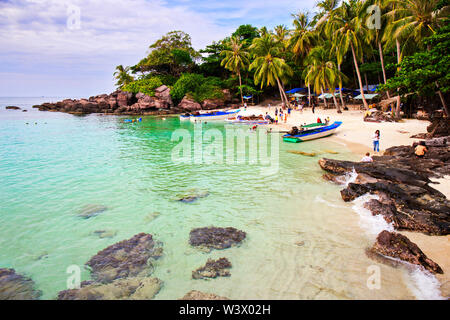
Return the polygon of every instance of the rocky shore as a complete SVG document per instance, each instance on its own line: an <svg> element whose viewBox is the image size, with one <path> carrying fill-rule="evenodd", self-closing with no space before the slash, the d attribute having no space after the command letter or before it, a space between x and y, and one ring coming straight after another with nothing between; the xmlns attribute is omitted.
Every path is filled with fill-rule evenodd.
<svg viewBox="0 0 450 320"><path fill-rule="evenodd" d="M432 178L441 178L450 174L450 136L425 141L429 152L422 158L416 157L414 153L415 143L410 146L398 146L387 149L383 156L373 157L373 162L365 163L326 159L319 160L319 166L328 173L323 175L325 179L341 184L344 176L353 173L357 174L356 179L345 187L341 192L342 199L347 202L365 194L377 195L379 199L373 199L365 203L365 208L371 211L373 215L380 215L397 230L405 230L419 232L429 235L450 235L450 202L445 195L432 187ZM425 255L419 247L405 236L398 233L384 230L378 236L374 245L366 251L369 257L379 261L393 263L391 258L417 265L433 273L443 273L441 267Z"/></svg>
<svg viewBox="0 0 450 320"><path fill-rule="evenodd" d="M237 105L230 94L229 90L223 90L223 99L206 100L201 103L196 102L186 95L179 104L175 106L170 94L170 90L167 86L163 85L154 90L156 95L152 96L141 93L134 94L129 92L118 90L110 94L103 94L79 100L67 99L54 103L49 102L33 106L33 108L37 108L41 111L45 111L62 112L74 114L88 114L95 113L109 114L142 115L175 114L203 110L209 110L228 107L236 107Z"/></svg>

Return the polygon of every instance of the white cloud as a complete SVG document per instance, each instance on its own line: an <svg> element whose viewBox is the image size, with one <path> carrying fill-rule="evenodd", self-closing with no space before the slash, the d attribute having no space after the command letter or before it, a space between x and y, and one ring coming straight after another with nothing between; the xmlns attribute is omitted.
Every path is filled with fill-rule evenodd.
<svg viewBox="0 0 450 320"><path fill-rule="evenodd" d="M200 49L213 41L227 36L241 23L251 23L256 25L285 23L287 26L291 21L280 21L275 18L281 15L288 16L298 8L311 6L312 0L297 2L292 8L292 1L283 0L273 1L260 0L200 1L177 0L172 1L150 0L108 0L100 1L78 0L21 0L13 2L0 2L0 67L3 71L22 75L10 83L23 82L25 87L33 88L43 94L58 94L47 90L53 80L52 90L56 90L66 82L67 74L80 79L78 86L70 81L76 95L86 90L91 94L101 91L113 89L112 74L116 65L120 64L129 65L137 63L148 51L148 46L162 35L173 30L182 30L190 34L195 48ZM81 25L79 30L71 30L66 26L71 14L67 12L68 6L76 6L80 8ZM21 92L11 92L16 86L0 88L0 95L17 95ZM35 83L36 77L27 77L27 74L45 75L46 81L40 85ZM87 76L98 77L99 88L95 88L94 81L89 81L89 88L84 80ZM110 87L105 87L106 77L108 77ZM1 79L4 84L7 79Z"/></svg>

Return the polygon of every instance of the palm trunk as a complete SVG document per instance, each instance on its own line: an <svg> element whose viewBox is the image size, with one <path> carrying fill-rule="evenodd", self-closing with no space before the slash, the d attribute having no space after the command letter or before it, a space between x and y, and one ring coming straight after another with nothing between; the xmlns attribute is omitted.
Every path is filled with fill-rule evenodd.
<svg viewBox="0 0 450 320"><path fill-rule="evenodd" d="M339 106L335 95L334 92L332 94L335 106L336 106L337 112L338 113L342 113L340 106Z"/></svg>
<svg viewBox="0 0 450 320"><path fill-rule="evenodd" d="M289 100L286 94L284 87L284 85L282 81L280 81L282 90L282 93L285 99L286 103L287 104L285 104L287 108L289 105Z"/></svg>
<svg viewBox="0 0 450 320"><path fill-rule="evenodd" d="M278 78L277 79L277 83L279 88L281 100L283 105L285 102L283 92L282 86Z"/></svg>
<svg viewBox="0 0 450 320"><path fill-rule="evenodd" d="M354 63L356 71L359 84L361 92L364 107L367 109L368 109L368 104L365 98L362 82L361 75L359 70L358 63L356 58L356 54L354 48L353 43L351 43L351 46Z"/></svg>
<svg viewBox="0 0 450 320"><path fill-rule="evenodd" d="M397 94L396 105L395 117L399 119L400 119L400 115L401 107L400 109L401 100L399 91L397 88L398 96ZM401 62L400 43L398 39L396 39L397 58L397 63L400 64ZM399 66L397 71L400 71L401 68Z"/></svg>
<svg viewBox="0 0 450 320"><path fill-rule="evenodd" d="M365 84L367 89L368 90L369 90L368 86L368 82L367 73L364 73ZM364 65L364 59L362 56L362 62Z"/></svg>
<svg viewBox="0 0 450 320"><path fill-rule="evenodd" d="M442 93L439 89L439 85L436 81L435 83L438 89L438 94L439 96L444 109L444 111L447 117L449 117L450 116L447 105L446 104L445 98L444 97Z"/></svg>
<svg viewBox="0 0 450 320"><path fill-rule="evenodd" d="M240 88L241 102L243 106L244 104L244 102L242 90L242 84L240 71L238 71L239 80Z"/></svg>
<svg viewBox="0 0 450 320"><path fill-rule="evenodd" d="M383 54L381 42L379 41L378 43L380 59L381 63L383 76L384 82L385 85L387 81L386 75L384 63L384 59ZM387 97L390 98L390 95L388 90L387 93Z"/></svg>
<svg viewBox="0 0 450 320"><path fill-rule="evenodd" d="M326 110L328 107L328 105L326 99L324 95L324 91L322 87L321 90L323 98L324 102L324 103Z"/></svg>
<svg viewBox="0 0 450 320"><path fill-rule="evenodd" d="M311 107L311 96L310 85L308 82L308 106Z"/></svg>
<svg viewBox="0 0 450 320"><path fill-rule="evenodd" d="M345 102L343 98L342 89L342 83L341 76L339 76L339 91L341 103L343 108L345 108ZM338 64L338 71L341 72L341 66L342 65ZM338 112L340 113L339 110Z"/></svg>

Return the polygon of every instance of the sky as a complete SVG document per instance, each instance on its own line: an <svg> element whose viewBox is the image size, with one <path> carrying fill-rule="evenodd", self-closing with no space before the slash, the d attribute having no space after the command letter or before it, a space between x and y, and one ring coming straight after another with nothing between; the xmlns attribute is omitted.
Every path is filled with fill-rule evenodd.
<svg viewBox="0 0 450 320"><path fill-rule="evenodd" d="M133 65L149 53L149 46L168 31L181 30L191 35L194 48L198 50L229 35L241 24L251 24L257 27L267 26L269 28L282 24L291 27L291 14L300 10L313 11L316 0L271 0L118 0L0 0L0 96L7 97L44 96L85 97L115 91L113 75L116 65Z"/></svg>

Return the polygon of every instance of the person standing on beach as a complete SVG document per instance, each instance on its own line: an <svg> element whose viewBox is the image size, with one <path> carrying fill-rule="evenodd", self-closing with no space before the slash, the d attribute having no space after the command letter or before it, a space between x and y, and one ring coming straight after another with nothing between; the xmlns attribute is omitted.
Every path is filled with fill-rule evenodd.
<svg viewBox="0 0 450 320"><path fill-rule="evenodd" d="M378 130L376 130L374 134L373 139L374 152L379 152L379 145L380 135L380 131Z"/></svg>
<svg viewBox="0 0 450 320"><path fill-rule="evenodd" d="M284 123L288 122L287 121L287 113L285 113L284 116Z"/></svg>
<svg viewBox="0 0 450 320"><path fill-rule="evenodd" d="M278 114L278 108L275 108L275 116L279 115Z"/></svg>

